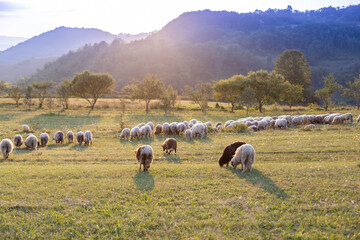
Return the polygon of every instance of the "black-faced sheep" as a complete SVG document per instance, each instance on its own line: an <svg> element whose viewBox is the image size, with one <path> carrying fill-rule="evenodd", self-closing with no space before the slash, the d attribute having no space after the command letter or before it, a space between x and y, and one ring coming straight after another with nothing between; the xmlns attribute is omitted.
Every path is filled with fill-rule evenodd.
<svg viewBox="0 0 360 240"><path fill-rule="evenodd" d="M140 136L141 138L144 137L147 139L151 137L151 127L148 125L146 125L140 128Z"/></svg>
<svg viewBox="0 0 360 240"><path fill-rule="evenodd" d="M191 129L187 129L185 132L185 136L187 141L190 141L192 137L191 138L192 134L192 130Z"/></svg>
<svg viewBox="0 0 360 240"><path fill-rule="evenodd" d="M83 141L84 143L84 137L85 139L84 133L81 131L79 131L76 135L76 139L80 147L80 144L81 146Z"/></svg>
<svg viewBox="0 0 360 240"><path fill-rule="evenodd" d="M125 128L121 131L120 135L120 139L124 139L128 140L130 136L130 130L129 128Z"/></svg>
<svg viewBox="0 0 360 240"><path fill-rule="evenodd" d="M42 145L43 147L47 145L49 141L49 135L46 133L41 133L40 138L41 147Z"/></svg>
<svg viewBox="0 0 360 240"><path fill-rule="evenodd" d="M30 150L37 150L37 148L40 144L36 137L32 134L29 134L26 139L25 138L24 145Z"/></svg>
<svg viewBox="0 0 360 240"><path fill-rule="evenodd" d="M150 165L152 162L154 158L154 155L152 147L148 145L144 145L140 147L135 151L135 152L137 160L140 163L139 170L141 170L141 165L143 165L143 171L147 171L150 167Z"/></svg>
<svg viewBox="0 0 360 240"><path fill-rule="evenodd" d="M157 124L155 128L155 135L160 135L162 132L162 128L161 124Z"/></svg>
<svg viewBox="0 0 360 240"><path fill-rule="evenodd" d="M72 143L74 139L74 133L72 131L68 131L66 135L66 137L69 143Z"/></svg>
<svg viewBox="0 0 360 240"><path fill-rule="evenodd" d="M274 128L283 129L287 129L287 120L285 119L278 119L275 121Z"/></svg>
<svg viewBox="0 0 360 240"><path fill-rule="evenodd" d="M136 126L131 129L130 138L131 140L137 138L135 139L140 139L140 131L139 127Z"/></svg>
<svg viewBox="0 0 360 240"><path fill-rule="evenodd" d="M9 156L9 154L13 151L14 147L12 141L9 139L3 139L0 143L0 148L3 155L5 161Z"/></svg>
<svg viewBox="0 0 360 240"><path fill-rule="evenodd" d="M14 138L14 143L15 147L19 149L23 143L23 139L21 135L15 135Z"/></svg>
<svg viewBox="0 0 360 240"><path fill-rule="evenodd" d="M92 146L93 142L92 141L93 139L91 131L89 131L89 130L85 132L84 137L84 141L85 145L89 145L91 144Z"/></svg>
<svg viewBox="0 0 360 240"><path fill-rule="evenodd" d="M64 144L64 133L61 131L57 131L59 132L56 132L53 138L53 139L57 145L59 143Z"/></svg>
<svg viewBox="0 0 360 240"><path fill-rule="evenodd" d="M243 172L247 171L251 171L252 167L253 162L254 164L255 158L255 152L253 147L249 144L245 144L237 148L237 149L234 156L231 160L231 164L235 170L237 166L237 165L241 164L241 169Z"/></svg>
<svg viewBox="0 0 360 240"><path fill-rule="evenodd" d="M237 148L247 143L243 142L237 141L239 142L235 142L225 147L222 154L218 160L218 162L220 166L221 167L226 164L227 167L229 163L230 162L232 157L235 153Z"/></svg>
<svg viewBox="0 0 360 240"><path fill-rule="evenodd" d="M173 138L167 138L162 145L163 149L166 153L171 154L171 151L174 151L176 156L177 146L177 140Z"/></svg>

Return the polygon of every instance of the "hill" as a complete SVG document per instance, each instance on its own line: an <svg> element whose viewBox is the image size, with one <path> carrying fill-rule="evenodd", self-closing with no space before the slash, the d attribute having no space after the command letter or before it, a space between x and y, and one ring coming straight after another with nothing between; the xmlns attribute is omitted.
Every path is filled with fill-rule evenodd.
<svg viewBox="0 0 360 240"><path fill-rule="evenodd" d="M343 8L325 8L303 12L296 11L289 7L283 10L273 9L248 13L201 11L185 13L167 24L163 29L144 40L134 42L124 45L115 42L111 44L102 43L89 46L63 56L51 64L47 64L43 70L32 76L31 80L50 80L60 81L86 69L97 72L108 72L114 76L117 81L117 88L121 88L134 78L142 78L149 73L154 73L165 79L165 83L174 85L178 90L186 84L193 84L198 81L211 81L229 77L235 74L245 74L251 70L265 69L271 70L278 55L287 49L298 49L304 53L312 68L312 82L315 89L321 87L321 78L330 72L334 73L341 83L351 80L360 73L360 27L360 5Z"/></svg>
<svg viewBox="0 0 360 240"><path fill-rule="evenodd" d="M0 36L0 51L6 50L7 49L17 44L26 40L27 40L27 38L19 37L2 36Z"/></svg>

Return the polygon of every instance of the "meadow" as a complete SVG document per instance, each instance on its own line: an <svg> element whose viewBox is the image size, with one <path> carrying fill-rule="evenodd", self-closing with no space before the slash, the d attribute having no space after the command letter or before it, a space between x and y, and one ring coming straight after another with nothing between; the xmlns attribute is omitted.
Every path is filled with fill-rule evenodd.
<svg viewBox="0 0 360 240"><path fill-rule="evenodd" d="M37 137L45 130L52 137L57 130L68 131L91 130L94 138L93 145L88 147L74 144L55 145L52 140L47 147L41 147L36 151L29 151L24 148L14 150L7 161L0 160L0 239L7 239L177 239L360 239L360 124L354 123L340 126L320 125L314 131L307 131L300 127L294 127L287 130L270 130L255 132L233 133L229 132L211 133L205 139L188 142L182 137L178 137L178 152L176 156L165 154L160 146L164 140L165 136L153 136L150 140L128 141L118 139L121 127L131 127L142 122L159 123L194 119L214 122L244 117L245 109L234 113L212 107L206 116L189 102L181 102L176 112L165 116L161 110L156 109L145 115L143 103L127 102L127 111L122 113L117 100L102 99L92 112L83 100L72 98L70 109L61 113L58 106L50 113L48 109L38 109L34 105L32 111L27 111L25 105L17 109L10 99L0 99L0 138L12 138L16 134L27 135L22 129L22 124L28 124ZM236 141L244 141L254 146L256 153L256 159L251 172L245 173L228 167L220 168L217 161L225 146ZM139 172L134 150L142 144L149 144L154 148L155 159L148 172ZM288 114L282 106L265 106L265 116ZM310 109L306 107L295 107L291 114L324 113L323 109ZM352 112L356 118L359 113L354 107L339 107L332 111ZM253 109L249 112L253 116L263 116Z"/></svg>

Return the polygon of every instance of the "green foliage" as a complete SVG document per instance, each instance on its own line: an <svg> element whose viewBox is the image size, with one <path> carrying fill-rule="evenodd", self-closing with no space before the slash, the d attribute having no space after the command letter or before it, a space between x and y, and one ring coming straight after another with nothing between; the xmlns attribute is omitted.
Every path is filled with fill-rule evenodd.
<svg viewBox="0 0 360 240"><path fill-rule="evenodd" d="M171 85L170 84L166 90L165 89L160 99L163 110L164 108L165 115L171 109L175 110L175 105L177 97L178 94L176 90L175 91Z"/></svg>
<svg viewBox="0 0 360 240"><path fill-rule="evenodd" d="M360 107L360 73L358 78L355 77L353 82L347 82L347 88L344 88L344 90L343 95L352 100L355 101L358 111Z"/></svg>
<svg viewBox="0 0 360 240"><path fill-rule="evenodd" d="M237 124L235 125L230 128L223 127L220 131L223 132L227 132L240 133L247 132L248 130L248 126L244 124Z"/></svg>
<svg viewBox="0 0 360 240"><path fill-rule="evenodd" d="M206 113L208 107L208 103L213 93L212 85L209 83L200 82L195 85L195 89L189 86L185 86L184 95L188 96L193 102L199 105L203 113L207 114Z"/></svg>
<svg viewBox="0 0 360 240"><path fill-rule="evenodd" d="M19 107L19 102L23 95L23 89L21 88L17 85L13 85L9 88L8 93L8 97L12 98L15 102L16 103L16 107Z"/></svg>
<svg viewBox="0 0 360 240"><path fill-rule="evenodd" d="M250 87L246 87L243 91L239 98L239 102L246 107L246 116L248 116L248 111L250 107L254 106L257 102L254 90Z"/></svg>
<svg viewBox="0 0 360 240"><path fill-rule="evenodd" d="M64 81L57 85L56 92L60 102L63 107L63 111L69 108L69 98L71 97L72 93L71 81L72 80L66 79Z"/></svg>
<svg viewBox="0 0 360 240"><path fill-rule="evenodd" d="M105 94L112 92L114 87L115 81L111 75L102 73L103 74L91 73L87 71L79 74L76 74L71 84L72 88L72 93L76 96L86 99L90 105L92 111L97 101L97 100Z"/></svg>
<svg viewBox="0 0 360 240"><path fill-rule="evenodd" d="M287 81L283 83L284 90L281 95L281 99L289 105L290 110L291 112L291 107L303 100L303 87L300 85L291 84L291 83Z"/></svg>
<svg viewBox="0 0 360 240"><path fill-rule="evenodd" d="M39 108L42 108L43 104L44 101L47 96L50 89L54 87L54 82L43 82L37 81L39 82L34 82L32 83L32 87L33 87L35 91L34 95L35 93L38 97L39 101Z"/></svg>
<svg viewBox="0 0 360 240"><path fill-rule="evenodd" d="M28 109L29 111L31 110L32 100L34 96L34 94L33 87L29 85L25 89L25 96L23 100L23 101L25 105L28 105Z"/></svg>
<svg viewBox="0 0 360 240"><path fill-rule="evenodd" d="M339 85L336 81L336 79L333 74L329 74L329 75L323 78L324 82L324 88L315 91L316 96L317 96L322 99L324 103L324 107L327 112L328 107L331 106L331 100L334 94L342 89L341 85Z"/></svg>

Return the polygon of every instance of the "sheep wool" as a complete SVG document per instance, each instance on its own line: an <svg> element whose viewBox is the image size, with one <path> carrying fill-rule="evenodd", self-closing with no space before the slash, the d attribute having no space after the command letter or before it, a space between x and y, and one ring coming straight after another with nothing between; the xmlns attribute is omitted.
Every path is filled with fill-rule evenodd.
<svg viewBox="0 0 360 240"><path fill-rule="evenodd" d="M72 143L74 139L74 133L72 131L68 131L66 135L66 137L69 143Z"/></svg>
<svg viewBox="0 0 360 240"><path fill-rule="evenodd" d="M25 138L24 145L30 150L37 150L38 145L39 147L39 142L36 137L32 134L29 134L26 139Z"/></svg>
<svg viewBox="0 0 360 240"><path fill-rule="evenodd" d="M40 142L42 147L43 145L43 147L47 145L49 141L49 135L46 133L42 133L40 136Z"/></svg>
<svg viewBox="0 0 360 240"><path fill-rule="evenodd" d="M3 139L0 143L0 148L3 155L5 161L9 156L9 154L13 151L14 147L12 141L9 139Z"/></svg>
<svg viewBox="0 0 360 240"><path fill-rule="evenodd" d="M163 149L166 153L171 154L171 151L174 151L176 156L177 146L177 140L173 138L167 138L162 145Z"/></svg>
<svg viewBox="0 0 360 240"><path fill-rule="evenodd" d="M15 135L13 140L14 142L14 144L16 148L20 148L23 143L23 139L21 135Z"/></svg>
<svg viewBox="0 0 360 240"><path fill-rule="evenodd" d="M148 171L149 167L150 169L150 164L151 164L154 158L154 155L152 147L148 145L143 145L135 150L136 157L138 162L139 162L140 166L139 165L139 170L141 170L141 166L143 165L143 172Z"/></svg>
<svg viewBox="0 0 360 240"><path fill-rule="evenodd" d="M81 131L79 131L76 135L76 139L79 145L82 145L82 142L84 142L84 133Z"/></svg>
<svg viewBox="0 0 360 240"><path fill-rule="evenodd" d="M92 146L92 140L93 140L91 131L87 130L89 131L86 131L84 137L84 141L85 145L89 145L91 144Z"/></svg>
<svg viewBox="0 0 360 240"><path fill-rule="evenodd" d="M124 139L128 140L130 136L130 130L129 128L125 128L121 131L120 135L120 139Z"/></svg>
<svg viewBox="0 0 360 240"><path fill-rule="evenodd" d="M247 171L251 171L252 167L253 162L254 164L255 158L255 151L252 145L248 144L244 144L238 148L237 149L234 156L231 160L231 164L235 170L237 166L237 165L241 164L241 169L243 172Z"/></svg>

